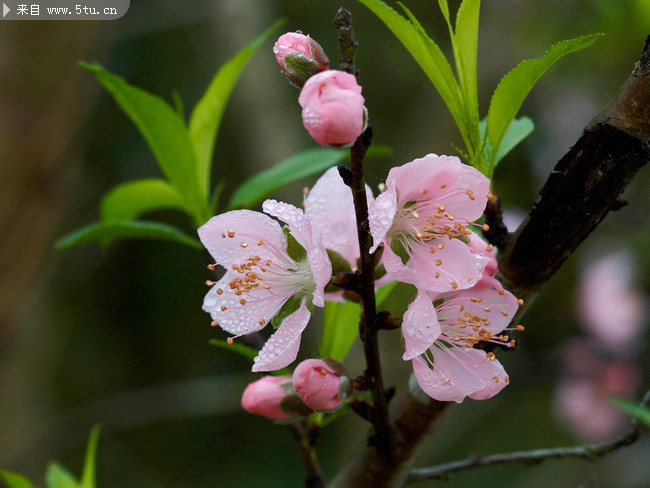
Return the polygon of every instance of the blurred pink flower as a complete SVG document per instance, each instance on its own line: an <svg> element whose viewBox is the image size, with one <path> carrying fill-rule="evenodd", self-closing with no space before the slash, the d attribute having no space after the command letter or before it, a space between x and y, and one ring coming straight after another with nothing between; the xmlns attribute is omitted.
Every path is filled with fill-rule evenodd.
<svg viewBox="0 0 650 488"><path fill-rule="evenodd" d="M589 441L606 441L621 433L628 423L628 417L609 402L612 397L632 397L639 385L641 375L637 366L627 361L606 361L587 341L577 341L570 344L564 352L565 362L568 367L568 374L564 375L557 388L555 398L556 414L569 430L581 439Z"/></svg>
<svg viewBox="0 0 650 488"><path fill-rule="evenodd" d="M252 371L272 371L286 366L295 359L299 348L301 335L309 320L313 306L324 306L323 290L331 277L331 265L324 248L309 221L300 210L291 205L273 200L266 200L262 206L265 212L287 223L290 234L304 251L301 257L290 256L288 237L278 222L264 214L247 210L238 210L225 213L212 218L198 230L201 240L218 264L226 268L226 273L210 290L204 300L203 309L211 314L214 324L237 336L251 333L262 329L282 308L291 299L294 306L275 333L270 337L255 359Z"/></svg>
<svg viewBox="0 0 650 488"><path fill-rule="evenodd" d="M329 411L339 406L351 391L351 386L346 369L339 362L329 358L322 359L308 359L297 365L292 377L293 386L296 393L305 404L316 411Z"/></svg>
<svg viewBox="0 0 650 488"><path fill-rule="evenodd" d="M288 376L264 376L248 385L242 394L241 404L244 409L250 413L268 418L274 420L290 418L290 415L282 410L281 405L282 400L289 394L288 388L291 388L291 378Z"/></svg>
<svg viewBox="0 0 650 488"><path fill-rule="evenodd" d="M343 147L354 142L362 132L365 126L365 100L361 93L361 86L357 85L356 77L343 71L329 70L317 74L309 78L303 87L298 100L302 108L302 116L304 126L314 140L323 146Z"/></svg>
<svg viewBox="0 0 650 488"><path fill-rule="evenodd" d="M277 61L283 73L288 78L290 82L298 87L302 87L309 78L319 72L329 70L329 61L325 53L320 45L310 37L299 32L290 32L281 36L274 45L273 50Z"/></svg>
<svg viewBox="0 0 650 488"><path fill-rule="evenodd" d="M470 288L480 280L484 270L493 258L468 246L472 235L467 226L483 215L490 186L489 180L477 170L461 163L457 157L429 155L390 170L386 183L386 190L378 196L369 209L369 223L374 242L373 250L383 243L383 263L389 276L396 280L412 284L425 291L438 292Z"/></svg>
<svg viewBox="0 0 650 488"><path fill-rule="evenodd" d="M406 350L403 359L411 359L415 375L419 385L425 393L436 400L462 402L466 396L478 400L490 398L503 389L509 381L507 374L492 352L487 352L471 347L480 342L491 342L512 347L515 341L504 335L499 335L509 324L519 305L517 298L503 288L496 279L486 276L471 289L441 294L427 294L419 292L415 300L410 304L402 324Z"/></svg>
<svg viewBox="0 0 650 488"><path fill-rule="evenodd" d="M632 255L624 251L604 256L586 266L580 279L578 311L583 327L597 339L620 352L636 349L645 324L647 305L647 297L634 285L636 264Z"/></svg>

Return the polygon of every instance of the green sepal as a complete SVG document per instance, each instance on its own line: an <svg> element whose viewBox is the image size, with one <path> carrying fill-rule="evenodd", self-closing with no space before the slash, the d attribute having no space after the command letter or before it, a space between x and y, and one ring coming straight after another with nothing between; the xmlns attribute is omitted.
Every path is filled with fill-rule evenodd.
<svg viewBox="0 0 650 488"><path fill-rule="evenodd" d="M287 253L294 261L298 263L306 260L307 256L306 250L298 242L292 235L288 226L282 228L284 233L287 237Z"/></svg>
<svg viewBox="0 0 650 488"><path fill-rule="evenodd" d="M391 249L401 260L403 264L406 264L410 258L407 251L404 246L401 242L396 240L392 240L390 245Z"/></svg>
<svg viewBox="0 0 650 488"><path fill-rule="evenodd" d="M352 270L349 262L339 253L335 251L330 249L326 249L329 258L332 266L332 273L348 271Z"/></svg>
<svg viewBox="0 0 650 488"><path fill-rule="evenodd" d="M299 309L303 302L303 297L296 295L292 295L284 304L278 313L272 320L273 327L277 329L285 319ZM312 305L312 311L313 309L313 303Z"/></svg>

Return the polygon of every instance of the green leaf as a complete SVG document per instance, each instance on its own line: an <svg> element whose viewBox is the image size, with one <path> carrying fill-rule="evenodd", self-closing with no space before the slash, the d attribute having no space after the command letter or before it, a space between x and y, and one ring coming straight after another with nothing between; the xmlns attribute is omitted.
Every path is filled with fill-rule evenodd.
<svg viewBox="0 0 650 488"><path fill-rule="evenodd" d="M91 431L88 442L82 476L80 486L79 488L95 488L96 484L96 459L97 447L101 428L99 425L95 425Z"/></svg>
<svg viewBox="0 0 650 488"><path fill-rule="evenodd" d="M230 344L226 341L217 339L210 339L209 344L216 347L233 352L248 359L254 359L258 355L259 351L249 346L236 342ZM282 369L268 372L271 374L277 376L292 375L288 368L282 368Z"/></svg>
<svg viewBox="0 0 650 488"><path fill-rule="evenodd" d="M245 181L235 190L230 199L228 208L250 208L259 202L274 191L285 185L304 177L323 171L334 165L341 163L346 155L346 151L322 148L316 148L304 151L282 161L271 168L256 174Z"/></svg>
<svg viewBox="0 0 650 488"><path fill-rule="evenodd" d="M202 223L207 217L207 188L200 184L197 163L194 148L183 120L173 108L162 99L127 83L124 79L109 72L97 64L80 63L83 67L95 74L99 81L111 94L115 101L134 123L146 141L165 175L181 194L188 208L192 209L193 214L198 223Z"/></svg>
<svg viewBox="0 0 650 488"><path fill-rule="evenodd" d="M91 224L65 236L56 243L56 248L61 250L97 241L109 243L116 239L154 239L165 240L184 244L197 249L202 249L202 244L196 239L187 235L179 229L168 224L148 221L110 221Z"/></svg>
<svg viewBox="0 0 650 488"><path fill-rule="evenodd" d="M52 462L48 466L45 477L48 488L79 488L79 485L75 477L68 471L57 463Z"/></svg>
<svg viewBox="0 0 650 488"><path fill-rule="evenodd" d="M5 470L0 470L0 476L5 483L9 488L35 488L31 481L26 478L20 474Z"/></svg>
<svg viewBox="0 0 650 488"><path fill-rule="evenodd" d="M181 196L176 189L163 179L144 179L121 184L114 188L103 197L101 205L101 221L125 221L134 220L146 212L168 208L186 210Z"/></svg>
<svg viewBox="0 0 650 488"><path fill-rule="evenodd" d="M588 47L600 38L603 34L596 34L588 36L581 37L560 42L551 46L544 56L536 59L524 60L501 79L492 97L488 113L487 132L492 148L487 176L490 177L493 171L497 154L504 135L529 92L546 70L557 61L566 55Z"/></svg>
<svg viewBox="0 0 650 488"><path fill-rule="evenodd" d="M230 345L227 341L216 339L211 339L209 342L210 345L233 352L241 356L251 360L258 355L259 351L251 347L244 344L238 342L234 342Z"/></svg>
<svg viewBox="0 0 650 488"><path fill-rule="evenodd" d="M459 80L465 106L467 126L470 138L475 146L481 145L478 128L479 115L477 85L477 58L480 0L463 0L456 15L455 38L457 48L455 55Z"/></svg>
<svg viewBox="0 0 650 488"><path fill-rule="evenodd" d="M380 307L383 303L390 295L396 286L400 282L396 281L392 281L384 285L383 285L377 289L375 294L376 296L376 307Z"/></svg>
<svg viewBox="0 0 650 488"><path fill-rule="evenodd" d="M337 302L327 301L324 308L323 323L321 338L318 350L319 357L329 357L338 361L343 362L351 346L358 335L359 324L361 309L357 303L351 302Z"/></svg>
<svg viewBox="0 0 650 488"><path fill-rule="evenodd" d="M640 405L627 399L615 398L611 400L613 404L622 410L629 415L635 418L647 427L650 428L650 408L645 406Z"/></svg>
<svg viewBox="0 0 650 488"><path fill-rule="evenodd" d="M438 91L451 113L462 133L464 126L464 110L459 88L448 61L439 46L428 36L417 22L412 14L403 5L402 7L410 18L410 22L380 0L358 0L378 16L400 41L420 66Z"/></svg>
<svg viewBox="0 0 650 488"><path fill-rule="evenodd" d="M267 38L283 24L285 20L279 20L261 35L252 41L221 67L212 80L204 95L194 108L189 123L189 133L197 156L199 184L207 196L208 191L214 145L225 107L236 82L251 57Z"/></svg>
<svg viewBox="0 0 650 488"><path fill-rule="evenodd" d="M524 116L513 120L510 125L503 138L495 159L494 162L494 167L513 149L534 130L534 123L530 118ZM487 119L483 119L480 123L480 130L482 135L485 135L487 123ZM489 139L487 139L484 150L488 157L492 149Z"/></svg>
<svg viewBox="0 0 650 488"><path fill-rule="evenodd" d="M281 187L305 177L322 172L335 165L349 159L349 151L325 148L314 148L299 153L284 160L269 169L258 173L244 181L233 193L228 204L228 209L239 208L251 208L273 192ZM388 146L371 146L366 155L367 159L375 157L389 156L392 151Z"/></svg>

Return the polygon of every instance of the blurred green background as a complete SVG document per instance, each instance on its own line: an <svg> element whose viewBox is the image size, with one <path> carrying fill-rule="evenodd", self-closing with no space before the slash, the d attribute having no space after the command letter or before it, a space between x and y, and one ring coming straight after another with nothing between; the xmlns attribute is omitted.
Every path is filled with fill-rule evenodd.
<svg viewBox="0 0 650 488"><path fill-rule="evenodd" d="M209 255L168 242L122 241L105 250L94 244L57 253L53 244L60 236L98 219L100 197L119 182L160 174L144 141L91 74L76 66L79 60L96 61L135 84L168 99L178 89L189 112L219 66L280 17L287 18L286 29L308 32L336 60L336 33L332 20L340 1L248 0L133 0L127 15L117 21L0 21L0 459L0 468L16 470L41 483L47 461L54 459L78 473L87 437L94 422L103 424L98 457L99 487L301 487L304 473L290 431L240 410L240 392L254 378L248 361L207 345L211 337L224 337L201 309ZM483 116L498 80L522 59L540 56L553 42L601 31L607 36L588 49L558 62L541 80L520 111L534 120L536 131L500 164L494 184L507 208L528 210L549 171L627 78L639 56L650 25L650 3L646 0L504 0L483 2L479 38L479 102ZM451 412L417 464L423 466L479 454L571 444L577 441L555 417L553 396L557 380L565 374L560 357L561 345L582 334L575 313L576 273L589 258L608 250L627 250L637 255L640 287L650 288L649 173L642 171L624 196L630 204L607 219L551 281L523 321L527 330L514 352L501 353L512 384L494 399L482 403L469 400ZM358 2L347 0L360 46L356 59L376 142L394 147L393 158L369 162L367 179L375 189L390 167L430 153L452 154L461 141L449 114L423 73L385 26ZM232 94L217 141L214 180L226 179L225 198L246 177L314 144L302 127L296 90L286 82L275 63L271 40L255 55ZM546 487L646 487L650 485L650 444L646 436L640 443L594 464L578 460L551 461L536 467L506 466L457 475L447 486ZM324 471L331 477L361 441L368 426L350 415L329 426L318 445ZM388 384L403 385L411 365L402 362L398 331L381 335ZM435 1L411 0L406 3L447 53L447 32ZM274 197L300 205L302 187L312 185L316 177L279 191ZM314 319L303 339L302 358L314 353L319 321ZM192 234L191 223L178 213L166 212L150 216L173 222ZM354 376L362 373L363 364L358 344L346 364ZM641 371L648 371L648 332L637 356ZM396 296L389 305L395 314L405 307Z"/></svg>

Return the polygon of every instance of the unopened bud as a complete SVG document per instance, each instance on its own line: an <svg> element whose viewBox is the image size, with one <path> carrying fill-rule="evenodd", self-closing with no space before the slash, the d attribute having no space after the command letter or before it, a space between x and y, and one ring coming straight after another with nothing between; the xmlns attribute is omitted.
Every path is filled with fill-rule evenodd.
<svg viewBox="0 0 650 488"><path fill-rule="evenodd" d="M303 125L315 141L324 146L341 148L351 146L367 126L367 113L364 105L365 99L361 94L362 88L358 84L355 76L345 72L336 70L328 70L311 77L305 84L299 96L298 101L302 108Z"/></svg>
<svg viewBox="0 0 650 488"><path fill-rule="evenodd" d="M310 77L320 72L329 70L329 61L321 46L307 35L297 32L290 32L281 36L276 43L273 48L277 61L282 71L291 83L300 88L301 88Z"/></svg>
<svg viewBox="0 0 650 488"><path fill-rule="evenodd" d="M309 359L302 362L295 369L292 379L295 392L306 405L316 411L330 411L339 406L347 397L351 393L352 387L348 374L343 365L330 358L322 359Z"/></svg>
<svg viewBox="0 0 650 488"><path fill-rule="evenodd" d="M289 393L291 382L291 378L287 376L269 376L263 377L247 386L242 395L241 404L244 409L250 413L268 418L273 420L286 419L291 416L281 408L281 402Z"/></svg>

